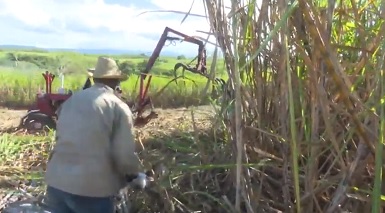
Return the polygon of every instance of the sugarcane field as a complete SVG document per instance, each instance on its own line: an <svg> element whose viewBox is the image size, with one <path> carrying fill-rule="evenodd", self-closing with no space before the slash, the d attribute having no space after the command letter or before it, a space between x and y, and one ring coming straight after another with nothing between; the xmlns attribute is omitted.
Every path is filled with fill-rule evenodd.
<svg viewBox="0 0 385 213"><path fill-rule="evenodd" d="M22 0L26 10L20 9L21 1L0 1L0 25L8 32L0 35L0 213L73 213L77 212L104 213L317 213L385 213L385 178L382 172L385 164L384 144L385 138L385 1L375 0L347 1L327 0L179 0L120 1L112 0L88 0L70 1Z"/></svg>

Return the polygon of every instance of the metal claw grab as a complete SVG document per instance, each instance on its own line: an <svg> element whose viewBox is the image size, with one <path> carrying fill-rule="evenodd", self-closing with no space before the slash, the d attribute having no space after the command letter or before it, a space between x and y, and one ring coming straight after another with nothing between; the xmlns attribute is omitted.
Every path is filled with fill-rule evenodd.
<svg viewBox="0 0 385 213"><path fill-rule="evenodd" d="M151 98L147 97L148 90L152 76L149 73L155 63L167 41L177 41L193 43L198 45L198 55L197 57L198 61L195 67L191 67L182 63L178 63L175 68L177 69L181 66L194 73L200 74L206 77L206 51L203 42L199 40L179 32L170 28L166 27L153 52L149 59L147 64L145 68L141 73L140 78L140 91L137 102L133 110L137 114L135 124L138 125L144 125L151 119L157 117L157 115L154 111L154 108L152 104ZM151 111L149 115L145 117L142 117L144 110L147 105L151 105ZM144 81L147 77L149 76L146 87L144 89ZM172 37L168 35L170 33L175 34L180 37Z"/></svg>
<svg viewBox="0 0 385 213"><path fill-rule="evenodd" d="M133 112L134 113L136 113L136 118L134 124L136 126L142 126L148 123L151 119L159 117L158 116L158 115L154 110L154 108L150 97L147 96L147 95L152 77L150 74L145 87L144 85L144 81L146 76L145 74L141 74L140 77L140 86L138 98L138 101L134 107ZM142 116L145 108L148 104L149 106L150 104L151 110L150 114L144 117Z"/></svg>
<svg viewBox="0 0 385 213"><path fill-rule="evenodd" d="M177 63L174 67L174 73L175 79L172 81L176 81L176 72L179 68L183 68L183 75L185 70L189 71L196 74L209 78L207 73L206 60L206 50L204 44L201 40L195 38L184 34L168 27L166 27L159 40L155 48L146 65L145 69L141 72L140 79L140 93L138 97L138 103L133 111L137 113L136 121L141 124L145 124L151 119L158 116L153 110L153 106L151 100L147 95L148 90L152 76L149 74L167 41L171 41L172 42L176 41L187 42L192 43L198 45L198 53L196 57L193 61L197 60L196 66L191 66L187 64L181 63ZM146 117L142 119L142 114L144 109L147 105L151 105L151 113ZM225 80L216 78L214 82L217 83L222 84ZM150 76L146 86L146 89L144 89L144 83L143 83L147 76ZM180 37L172 37L167 34L172 33Z"/></svg>
<svg viewBox="0 0 385 213"><path fill-rule="evenodd" d="M150 57L148 62L145 68L142 72L144 74L148 74L154 65L156 60L159 56L167 40L168 41L173 41L178 40L196 44L198 45L198 49L197 62L196 66L189 69L189 71L193 71L195 73L200 73L204 75L206 75L206 50L202 41L193 37L189 36L177 31L170 28L166 27L151 56ZM175 34L182 38L168 36L169 32Z"/></svg>

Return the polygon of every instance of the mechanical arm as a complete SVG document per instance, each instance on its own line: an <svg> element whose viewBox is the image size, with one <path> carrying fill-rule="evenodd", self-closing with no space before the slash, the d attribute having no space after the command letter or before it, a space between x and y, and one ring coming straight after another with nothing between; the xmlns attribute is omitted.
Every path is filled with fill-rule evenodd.
<svg viewBox="0 0 385 213"><path fill-rule="evenodd" d="M137 112L137 120L141 123L147 123L151 118L156 117L156 113L153 110L151 99L147 95L148 90L152 76L149 74L160 54L167 41L174 42L176 41L192 43L198 45L198 53L196 57L193 61L197 60L196 66L191 66L187 64L181 63L175 64L174 69L174 75L176 79L176 72L179 68L183 68L183 71L187 70L193 73L209 78L207 73L206 62L206 50L203 42L195 38L184 34L168 27L166 27L157 44L152 54L149 59L147 64L145 68L141 73L140 78L140 90L139 94L138 101L133 112ZM152 112L145 118L141 117L142 113L147 105L151 105ZM224 80L220 79L219 82L216 78L215 82L222 84L224 83ZM148 75L148 78L146 88L144 85L144 81ZM169 36L170 32L174 34L179 37Z"/></svg>

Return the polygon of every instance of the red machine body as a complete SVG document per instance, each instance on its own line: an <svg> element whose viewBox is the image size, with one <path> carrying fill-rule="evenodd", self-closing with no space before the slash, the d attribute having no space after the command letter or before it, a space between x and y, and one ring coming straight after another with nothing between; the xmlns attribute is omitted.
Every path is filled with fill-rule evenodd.
<svg viewBox="0 0 385 213"><path fill-rule="evenodd" d="M26 115L22 117L21 121L20 126L29 130L41 130L46 127L52 128L56 128L56 118L57 120L56 112L59 106L72 95L72 91L67 94L52 93L52 85L54 78L55 80L55 75L47 71L42 74L45 80L45 89L42 93L40 90L36 96L36 100L34 104L29 108Z"/></svg>
<svg viewBox="0 0 385 213"><path fill-rule="evenodd" d="M46 72L42 74L45 80L45 92L36 94L36 103L32 106L30 107L28 111L33 111L38 110L39 112L48 116L52 116L52 117L56 116L56 111L60 105L61 104L71 96L71 93L67 94L64 94L52 93L52 85L54 78L55 80L55 75L47 71Z"/></svg>

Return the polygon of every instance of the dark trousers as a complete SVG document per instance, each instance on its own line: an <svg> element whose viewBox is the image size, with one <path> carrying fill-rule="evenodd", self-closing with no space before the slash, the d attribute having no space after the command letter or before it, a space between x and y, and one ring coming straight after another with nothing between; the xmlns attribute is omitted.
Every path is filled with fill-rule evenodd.
<svg viewBox="0 0 385 213"><path fill-rule="evenodd" d="M55 188L48 186L46 194L46 203L49 207L51 213L114 213L114 202L112 197L98 198L100 197L88 197L71 194Z"/></svg>

